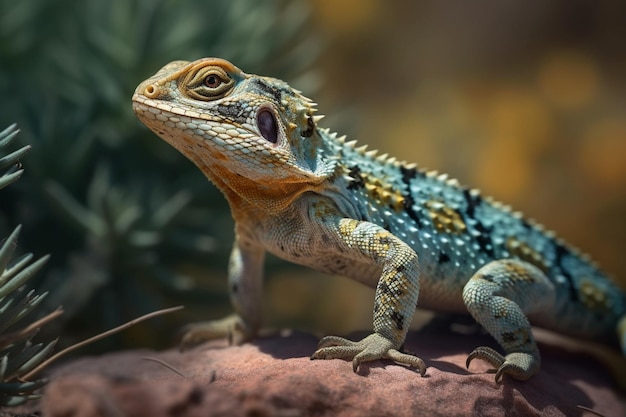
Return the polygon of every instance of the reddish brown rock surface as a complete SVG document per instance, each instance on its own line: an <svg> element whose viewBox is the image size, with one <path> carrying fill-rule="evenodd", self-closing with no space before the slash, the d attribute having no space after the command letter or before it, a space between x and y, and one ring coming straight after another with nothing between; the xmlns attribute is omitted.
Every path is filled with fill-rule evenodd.
<svg viewBox="0 0 626 417"><path fill-rule="evenodd" d="M451 334L410 333L406 350L419 352L429 367L425 378L411 370L384 361L364 365L356 375L350 364L342 360L312 361L308 358L318 342L312 335L297 333L288 336L266 338L238 347L226 347L225 342L213 342L188 352L167 351L158 353L150 351L130 351L77 360L56 369L41 401L37 406L47 417L164 416L285 417L308 416L531 416L593 416L576 406L583 406L607 416L626 415L608 373L592 359L549 350L544 351L543 370L529 382L519 382L505 378L505 384L495 385L493 374L486 374L487 366L479 361L472 363L471 372L465 369L466 355L475 345L489 339ZM184 377L162 365L143 357L157 358L178 369Z"/></svg>

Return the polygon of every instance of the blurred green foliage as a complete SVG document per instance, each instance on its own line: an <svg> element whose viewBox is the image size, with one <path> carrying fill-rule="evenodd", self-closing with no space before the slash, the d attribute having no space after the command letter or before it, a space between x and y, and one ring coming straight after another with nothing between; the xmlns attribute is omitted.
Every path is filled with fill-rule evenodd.
<svg viewBox="0 0 626 417"><path fill-rule="evenodd" d="M206 56L218 56L231 60L247 72L272 74L311 92L316 86L315 74L309 70L320 51L320 39L310 29L310 13L306 2L273 0L178 1L174 0L54 0L0 0L0 125L17 122L23 131L20 140L33 145L24 179L5 192L0 202L0 236L6 236L14 224L23 223L21 242L32 251L53 255L37 286L53 290L47 301L51 307L62 304L67 312L58 323L77 337L94 333L151 310L176 304L207 305L228 310L223 291L212 291L225 283L225 264L232 240L232 224L226 202L193 165L141 125L132 114L130 98L136 85L172 59L191 60ZM126 337L125 344L155 345L172 343L163 326L173 329L186 319L154 323L160 328ZM210 273L213 264L218 274L195 280ZM121 340L110 339L108 349Z"/></svg>
<svg viewBox="0 0 626 417"><path fill-rule="evenodd" d="M47 261L47 255L31 263L33 255L29 253L14 257L20 230L18 225L7 238L0 242L0 406L13 406L38 397L34 392L47 382L43 379L25 381L23 377L45 360L57 342L32 344L31 338L38 333L39 328L59 314L59 311L52 313L35 324L35 312L41 309L41 304L47 294L37 294L33 291L27 291L26 284ZM16 150L10 151L10 146L18 134L17 125L12 125L0 132L0 190L16 181L23 174L20 159L30 150L30 146L24 146Z"/></svg>

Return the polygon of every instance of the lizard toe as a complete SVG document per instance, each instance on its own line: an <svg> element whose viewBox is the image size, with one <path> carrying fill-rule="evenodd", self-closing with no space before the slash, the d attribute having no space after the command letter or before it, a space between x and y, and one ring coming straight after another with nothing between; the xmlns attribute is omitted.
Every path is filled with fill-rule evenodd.
<svg viewBox="0 0 626 417"><path fill-rule="evenodd" d="M497 369L504 363L505 359L503 355L493 349L489 347L484 346L480 346L473 350L468 356L466 360L466 368L469 368L471 362L475 359L479 359L485 361Z"/></svg>
<svg viewBox="0 0 626 417"><path fill-rule="evenodd" d="M350 359L355 357L361 350L358 343L341 337L333 336L327 336L322 338L318 344L318 349L311 355L311 359Z"/></svg>
<svg viewBox="0 0 626 417"><path fill-rule="evenodd" d="M319 343L318 350L313 353L310 359L352 359L353 371L357 371L360 365L365 362L369 362L381 359L388 359L400 364L418 369L420 375L424 376L426 370L426 366L423 360L413 355L401 352L396 349L394 344L383 336L376 333L374 333L357 342L342 338L333 336L323 338Z"/></svg>
<svg viewBox="0 0 626 417"><path fill-rule="evenodd" d="M358 347L354 346L329 346L327 347L320 348L313 353L310 358L313 360L318 359L350 359L355 357L360 351Z"/></svg>
<svg viewBox="0 0 626 417"><path fill-rule="evenodd" d="M414 355L406 353L393 349L392 349L387 352L387 357L397 363L400 364L411 367L416 368L419 372L421 376L424 376L427 368L425 362L420 358Z"/></svg>
<svg viewBox="0 0 626 417"><path fill-rule="evenodd" d="M496 382L499 383L503 375L508 375L517 380L527 380L539 370L540 366L540 361L537 355L521 352L514 352L516 353L506 354L504 363L498 368L496 375Z"/></svg>
<svg viewBox="0 0 626 417"><path fill-rule="evenodd" d="M527 380L539 370L540 364L539 356L536 354L521 352L514 352L504 356L493 349L482 345L471 352L466 361L466 366L468 369L472 360L477 359L484 360L495 368L489 372L495 372L495 379L496 383L500 383L504 375L508 375L517 380Z"/></svg>
<svg viewBox="0 0 626 417"><path fill-rule="evenodd" d="M318 345L318 349L335 346L350 346L355 344L355 342L349 340L341 337L335 336L326 336L319 341Z"/></svg>

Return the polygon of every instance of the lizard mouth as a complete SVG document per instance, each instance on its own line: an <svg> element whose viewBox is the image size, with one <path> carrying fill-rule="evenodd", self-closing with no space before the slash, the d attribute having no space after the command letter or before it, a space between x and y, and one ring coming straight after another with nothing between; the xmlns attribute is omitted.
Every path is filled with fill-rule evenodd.
<svg viewBox="0 0 626 417"><path fill-rule="evenodd" d="M256 118L257 126L259 130L264 139L273 144L276 144L278 141L278 126L277 121L273 112L266 108L262 108L257 114Z"/></svg>

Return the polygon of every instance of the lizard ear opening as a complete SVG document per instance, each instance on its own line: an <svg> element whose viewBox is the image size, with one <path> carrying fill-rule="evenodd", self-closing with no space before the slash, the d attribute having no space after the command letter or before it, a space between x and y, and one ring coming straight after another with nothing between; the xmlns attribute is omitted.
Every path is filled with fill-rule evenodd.
<svg viewBox="0 0 626 417"><path fill-rule="evenodd" d="M277 123L274 116L272 112L266 109L262 109L257 115L257 125L259 130L261 134L267 141L275 144L278 140L278 132Z"/></svg>

